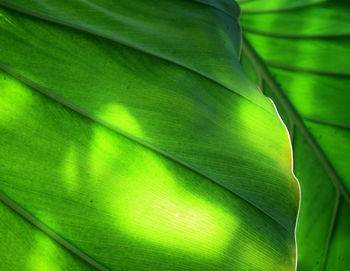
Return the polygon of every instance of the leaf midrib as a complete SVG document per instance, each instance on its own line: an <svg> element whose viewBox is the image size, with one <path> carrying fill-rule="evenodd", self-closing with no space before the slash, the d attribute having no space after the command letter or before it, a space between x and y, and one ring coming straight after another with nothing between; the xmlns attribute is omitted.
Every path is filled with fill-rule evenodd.
<svg viewBox="0 0 350 271"><path fill-rule="evenodd" d="M102 265L78 248L73 245L68 241L63 238L54 231L47 226L34 216L24 209L16 202L9 197L0 190L0 201L2 202L11 209L31 224L37 228L42 232L49 237L82 260L98 270L103 271L110 271Z"/></svg>
<svg viewBox="0 0 350 271"><path fill-rule="evenodd" d="M130 140L161 155L166 158L192 171L231 193L253 207L264 215L274 223L278 225L282 229L289 233L291 233L287 228L276 219L267 213L262 209L247 199L226 187L208 175L184 161L138 138L117 128L102 120L85 110L68 101L67 101L51 91L44 88L29 80L17 73L13 71L0 61L0 69L8 73L15 78L58 103L63 106L72 110L76 113L93 121L118 134L125 137ZM29 213L18 204L4 194L0 195L0 200L7 204L9 201L15 208L10 205L8 206L15 211L46 234L65 247L69 251L86 261L93 266L97 268L99 266L99 270L104 271L109 270L72 245L67 241L55 233L50 229ZM31 222L35 220L35 223Z"/></svg>
<svg viewBox="0 0 350 271"><path fill-rule="evenodd" d="M199 169L163 150L127 132L107 122L84 109L68 101L50 90L45 88L26 78L21 75L5 65L0 61L0 69L8 73L20 81L53 100L55 102L74 111L76 113L91 120L116 133L142 146L143 147L147 148L180 165L207 179L215 184L231 193L249 204L265 215L274 222L286 231L290 232L287 228L276 219L271 216L263 210L250 201L239 194L231 190L223 185L212 177L203 172Z"/></svg>

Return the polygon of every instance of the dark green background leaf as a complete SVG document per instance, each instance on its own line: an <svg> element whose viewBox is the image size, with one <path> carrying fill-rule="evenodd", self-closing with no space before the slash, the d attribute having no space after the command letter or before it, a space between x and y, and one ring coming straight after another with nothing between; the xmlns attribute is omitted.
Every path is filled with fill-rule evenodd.
<svg viewBox="0 0 350 271"><path fill-rule="evenodd" d="M243 32L247 39L243 46L243 63L246 71L265 93L276 101L283 118L292 134L294 151L295 173L301 182L302 200L297 232L298 246L298 270L345 270L349 268L350 258L350 218L349 206L350 166L350 131L350 97L349 93L350 77L350 5L349 1L298 1L300 6L293 8L288 4L294 1L274 1L276 10L270 11L269 2L250 1L242 4L243 13L242 18Z"/></svg>

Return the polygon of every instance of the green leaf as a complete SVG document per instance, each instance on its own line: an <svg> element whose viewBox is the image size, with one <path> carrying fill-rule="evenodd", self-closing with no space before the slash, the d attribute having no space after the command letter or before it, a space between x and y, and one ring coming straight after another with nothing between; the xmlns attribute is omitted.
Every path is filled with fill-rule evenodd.
<svg viewBox="0 0 350 271"><path fill-rule="evenodd" d="M80 270L88 266L103 270L294 270L296 262L295 223L299 205L299 187L291 172L291 152L287 134L272 105L244 74L238 61L241 41L238 22L239 8L231 1L145 1L126 1L71 2L53 1L1 1L0 18L0 83L2 94L0 100L0 186L4 217L13 217L23 224L27 221L35 225L30 231L18 226L12 246L16 246L23 238L34 239L29 249L2 251L6 256L2 263L3 269L20 269L35 270L40 265L49 268ZM47 241L36 244L34 236L38 230L57 242L46 245ZM12 231L10 220L0 225L2 232ZM37 249L45 250L32 261L28 260Z"/></svg>
<svg viewBox="0 0 350 271"><path fill-rule="evenodd" d="M350 78L350 5L348 1L300 1L298 7L291 8L290 4L296 5L296 1L275 2L274 11L270 10L270 4L254 0L241 3L243 32L246 39L243 45L243 66L250 78L254 80L266 94L274 99L292 135L294 151L295 173L300 180L302 195L301 207L297 230L298 252L298 270L347 270L350 262L349 246L350 226L349 212L350 162L350 112L349 108L350 100L349 90Z"/></svg>

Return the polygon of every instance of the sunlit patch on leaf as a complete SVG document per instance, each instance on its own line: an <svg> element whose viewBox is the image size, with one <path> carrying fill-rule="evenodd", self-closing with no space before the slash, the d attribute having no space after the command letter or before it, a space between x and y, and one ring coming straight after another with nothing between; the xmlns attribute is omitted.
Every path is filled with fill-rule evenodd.
<svg viewBox="0 0 350 271"><path fill-rule="evenodd" d="M37 239L36 237L36 241L33 245L33 249L29 252L29 256L27 260L28 266L28 270L32 270L33 266L35 266L37 270L44 271L60 271L59 267L54 266L53 267L51 258L56 256L54 255L58 255L58 249L57 247L51 239L47 238L40 238L39 235Z"/></svg>
<svg viewBox="0 0 350 271"><path fill-rule="evenodd" d="M131 134L137 135L140 136L142 135L142 131L139 124L123 105L115 104L106 104L108 105L104 105L103 109L98 113L98 116L105 121L109 123L117 123L118 127L122 127L125 131L127 131Z"/></svg>
<svg viewBox="0 0 350 271"><path fill-rule="evenodd" d="M242 131L245 140L249 142L249 146L253 146L258 151L257 155L262 155L269 158L284 172L290 175L291 171L291 150L287 132L284 128L277 116L260 108L249 102L240 103L239 112L241 120L244 125ZM265 139L270 138L272 134L275 138L279 138L284 134L284 138L270 142ZM272 102L270 107L273 108Z"/></svg>
<svg viewBox="0 0 350 271"><path fill-rule="evenodd" d="M195 193L188 191L181 186L181 180L176 179L165 167L159 159L147 152L128 153L127 159L124 149L119 147L113 132L109 131L102 127L96 126L93 133L94 135L91 147L90 170L97 182L113 183L113 189L107 192L106 200L112 208L108 211L117 218L115 225L123 232L131 238L135 238L141 241L169 248L186 251L204 256L208 258L214 258L219 257L218 251L222 251L229 245L238 223L232 214L228 214L218 206L202 198ZM125 110L121 111L119 107L119 112L123 112L123 116L132 123L133 127L139 127L136 120ZM118 167L124 165L124 170L115 173L114 164L110 161L118 161Z"/></svg>
<svg viewBox="0 0 350 271"><path fill-rule="evenodd" d="M69 191L73 191L77 189L79 187L78 185L78 181L79 175L78 177L77 158L77 153L74 146L71 146L69 150L67 152L65 160L63 161L62 172L63 176L62 180L66 181L65 182L65 186Z"/></svg>
<svg viewBox="0 0 350 271"><path fill-rule="evenodd" d="M232 235L237 227L237 222L232 215L227 214L213 203L206 201L184 189L176 183L171 174L164 168L160 162L155 159L149 158L144 166L148 168L149 170L147 175L138 175L135 169L135 175L127 177L125 183L121 184L117 196L114 201L115 211L118 218L118 223L123 231L132 236L147 241L174 248L204 255L207 257L218 257L220 254L213 254L214 251L222 251L228 245ZM229 230L226 228L230 225ZM225 224L225 228L221 227Z"/></svg>
<svg viewBox="0 0 350 271"><path fill-rule="evenodd" d="M0 102L0 125L5 127L12 124L16 124L16 119L20 119L22 115L26 113L26 109L31 106L32 92L27 89L24 85L20 83L11 76L4 72L0 72L0 93L1 97Z"/></svg>

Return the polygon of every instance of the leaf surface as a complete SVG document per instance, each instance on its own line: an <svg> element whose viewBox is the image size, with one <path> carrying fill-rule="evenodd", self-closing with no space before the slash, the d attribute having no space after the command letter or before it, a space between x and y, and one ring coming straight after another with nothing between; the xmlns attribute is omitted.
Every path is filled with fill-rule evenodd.
<svg viewBox="0 0 350 271"><path fill-rule="evenodd" d="M290 147L287 134L270 103L245 76L239 65L240 37L237 4L221 1L171 1L166 5L160 0L157 6L148 1L120 1L111 5L110 1L66 3L63 8L59 1L0 1L5 6L1 8L0 45L1 90L1 150L0 184L2 202L12 202L18 214L30 220L38 221L38 228L93 267L103 270L223 270L242 269L265 270L273 269L294 270L296 257L294 230L299 200L298 184L292 176ZM12 253L9 257L26 257L25 253L19 254ZM35 264L29 265L28 270L35 269Z"/></svg>

